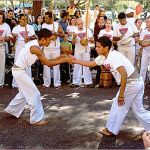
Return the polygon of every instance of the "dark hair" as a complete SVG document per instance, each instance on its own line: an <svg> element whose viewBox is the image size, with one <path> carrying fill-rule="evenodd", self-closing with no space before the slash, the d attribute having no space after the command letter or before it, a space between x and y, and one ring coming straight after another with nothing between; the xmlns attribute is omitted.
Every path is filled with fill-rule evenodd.
<svg viewBox="0 0 150 150"><path fill-rule="evenodd" d="M109 37L105 36L103 36L101 37L95 41L99 43L104 47L107 47L108 45L109 50L110 50L112 46L112 42Z"/></svg>
<svg viewBox="0 0 150 150"><path fill-rule="evenodd" d="M48 11L44 14L47 15L48 15L49 18L52 18L52 12Z"/></svg>
<svg viewBox="0 0 150 150"><path fill-rule="evenodd" d="M27 15L23 14L20 14L19 17L20 20L22 17L23 16L27 17L28 19Z"/></svg>
<svg viewBox="0 0 150 150"><path fill-rule="evenodd" d="M0 14L3 18L2 22L3 24L5 20L5 16L4 13L0 11Z"/></svg>
<svg viewBox="0 0 150 150"><path fill-rule="evenodd" d="M11 12L15 12L11 9L7 11L7 13Z"/></svg>
<svg viewBox="0 0 150 150"><path fill-rule="evenodd" d="M76 18L75 17L71 17L69 20L69 26L71 24L72 26L71 22L74 18L76 21Z"/></svg>
<svg viewBox="0 0 150 150"><path fill-rule="evenodd" d="M46 38L44 39L51 37L52 36L52 32L48 29L44 28L42 29L38 32L38 36L37 34L39 40L43 39L41 38Z"/></svg>
<svg viewBox="0 0 150 150"><path fill-rule="evenodd" d="M134 23L136 23L140 20L142 19L137 18L139 19L136 19Z"/></svg>
<svg viewBox="0 0 150 150"><path fill-rule="evenodd" d="M126 14L123 12L122 12L118 14L118 19L126 19Z"/></svg>
<svg viewBox="0 0 150 150"><path fill-rule="evenodd" d="M68 12L64 11L62 11L61 14L61 18L67 17L69 14Z"/></svg>
<svg viewBox="0 0 150 150"><path fill-rule="evenodd" d="M74 16L77 18L81 17L81 13L80 9L79 9L75 11ZM77 13L78 11L80 16L77 16Z"/></svg>
<svg viewBox="0 0 150 150"><path fill-rule="evenodd" d="M43 17L40 13L35 19L35 24L39 25L38 24L37 18L38 19L41 15L42 19ZM43 21L40 23L43 24Z"/></svg>
<svg viewBox="0 0 150 150"><path fill-rule="evenodd" d="M97 19L102 18L104 18L105 21L105 19L104 16L99 15L98 14Z"/></svg>

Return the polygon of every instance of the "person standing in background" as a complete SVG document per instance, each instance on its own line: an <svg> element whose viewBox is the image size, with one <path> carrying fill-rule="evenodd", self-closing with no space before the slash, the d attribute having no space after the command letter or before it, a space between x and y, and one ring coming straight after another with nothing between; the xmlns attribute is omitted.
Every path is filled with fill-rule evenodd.
<svg viewBox="0 0 150 150"><path fill-rule="evenodd" d="M35 20L35 23L33 24L32 25L37 36L38 32L42 29L43 20L43 16L42 15L38 15Z"/></svg>
<svg viewBox="0 0 150 150"><path fill-rule="evenodd" d="M5 74L5 55L6 49L5 45L7 41L8 42L10 39L11 34L11 30L8 24L3 21L5 21L5 17L4 13L0 12L0 87L3 87L4 86Z"/></svg>
<svg viewBox="0 0 150 150"><path fill-rule="evenodd" d="M34 29L31 25L29 25L27 21L28 19L26 15L22 14L19 17L19 25L15 26L12 31L12 33L14 40L13 40L15 44L15 55L14 62L15 62L19 54L23 47L24 47L25 43L29 42L31 40L36 39L36 37ZM17 85L14 79L13 78L12 87L17 87ZM31 69L30 72L31 74Z"/></svg>

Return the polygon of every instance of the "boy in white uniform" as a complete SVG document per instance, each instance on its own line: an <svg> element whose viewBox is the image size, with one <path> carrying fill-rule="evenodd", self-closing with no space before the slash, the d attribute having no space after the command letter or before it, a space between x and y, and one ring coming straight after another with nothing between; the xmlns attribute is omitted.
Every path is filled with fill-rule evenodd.
<svg viewBox="0 0 150 150"><path fill-rule="evenodd" d="M100 132L105 135L109 136L114 134L117 135L124 120L126 115L131 107L135 115L139 122L144 128L146 131L150 130L150 111L145 110L143 107L144 81L143 83L142 77L141 77L136 73L135 69L128 59L125 57L120 53L114 50L111 50L112 44L111 40L107 37L103 37L99 38L96 43L96 50L99 56L94 60L96 61L87 62L89 61L82 61L77 59L73 60L72 59L73 63L77 63L85 66L92 67L98 65L103 65L109 69L112 73L116 80L119 85L120 83L120 88L114 100L111 108L109 117L105 128L101 131Z"/></svg>
<svg viewBox="0 0 150 150"><path fill-rule="evenodd" d="M113 31L113 40L117 42L118 47L118 51L122 53L124 56L128 58L133 65L134 65L135 61L135 41L134 37L139 36L137 28L135 25L135 24L127 22L126 20L126 16L124 12L118 14L119 23L114 26Z"/></svg>
<svg viewBox="0 0 150 150"><path fill-rule="evenodd" d="M77 29L75 31L76 35L74 35L72 42L74 44L75 44L74 56L79 59L82 60L88 60L86 61L90 60L90 48L88 42L89 41L94 42L94 39L90 30L88 28L87 31L87 39L85 39L86 37L86 28L84 28L83 24L83 20L80 18L76 20L77 25ZM77 64L74 65L73 74L73 84L70 86L74 87L79 86L81 81L82 73L82 68L83 68L83 72L84 84L87 86L92 87L92 82L93 84L92 80L91 73L88 67L83 67L81 65ZM81 45L81 40L87 40L87 45L84 45L86 46Z"/></svg>
<svg viewBox="0 0 150 150"><path fill-rule="evenodd" d="M5 44L7 43L4 43L10 40L11 30L9 26L9 25L4 22L5 18L5 16L1 11L0 14L0 87L3 87L4 83L5 75L5 54L6 50L5 46L6 46Z"/></svg>
<svg viewBox="0 0 150 150"><path fill-rule="evenodd" d="M43 29L39 32L38 36L38 40L34 40L27 43L21 51L12 69L12 73L18 85L19 91L19 92L16 96L9 104L5 110L8 113L16 117L17 118L19 118L23 111L27 102L30 107L30 124L35 125L45 125L49 122L45 121L45 117L43 107L41 101L41 96L28 71L28 67L29 69L33 63L34 64L37 59L38 59L44 64L50 67L66 62L65 58L60 56L54 60L50 60L50 61L45 57L40 48L42 46L48 46L50 43L52 39L51 40L52 32L47 29Z"/></svg>
<svg viewBox="0 0 150 150"><path fill-rule="evenodd" d="M35 36L35 32L33 27L31 25L27 24L27 16L23 14L22 13L19 17L19 23L20 21L19 25L15 26L12 31L12 36L13 34L15 41L16 39L15 44L15 55L14 62L15 62L20 52L26 43L30 41L31 40L36 38ZM13 77L12 87L17 87L16 83ZM31 69L30 67L30 71L31 73Z"/></svg>
<svg viewBox="0 0 150 150"><path fill-rule="evenodd" d="M146 74L148 67L149 64L150 66L150 15L146 20L146 26L147 28L141 32L140 39L140 43L143 48L141 62L141 67L140 74L143 78L144 82L146 78ZM148 41L149 42L144 42L144 41Z"/></svg>
<svg viewBox="0 0 150 150"><path fill-rule="evenodd" d="M44 53L47 59L48 58L50 60L55 58L59 56L60 54L60 37L64 37L63 32L61 25L60 26L57 22L53 22L52 12L46 12L45 15L45 22L42 26L42 28L46 28L53 32L53 36L54 38L53 40L48 47L44 47ZM51 83L51 69L45 65L44 66L43 75L44 85L42 86L46 87L49 87ZM60 77L60 66L58 65L53 67L54 86L55 88L56 86L56 88L61 86Z"/></svg>

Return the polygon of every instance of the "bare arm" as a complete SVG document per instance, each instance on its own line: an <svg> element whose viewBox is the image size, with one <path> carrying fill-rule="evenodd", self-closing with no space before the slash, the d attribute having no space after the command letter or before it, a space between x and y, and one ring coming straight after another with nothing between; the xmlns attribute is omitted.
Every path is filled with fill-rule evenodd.
<svg viewBox="0 0 150 150"><path fill-rule="evenodd" d="M118 67L117 69L121 76L121 83L120 92L118 98L118 105L120 106L124 105L125 101L124 100L124 94L126 86L127 78L127 74L125 68L122 66Z"/></svg>
<svg viewBox="0 0 150 150"><path fill-rule="evenodd" d="M71 61L73 61L73 63L82 65L83 66L90 67L94 67L98 65L94 62L96 61L84 61L77 59Z"/></svg>
<svg viewBox="0 0 150 150"><path fill-rule="evenodd" d="M36 55L41 62L43 64L49 66L47 67L52 67L59 64L63 63L67 62L66 61L65 57L58 57L56 60L56 58L52 60L48 60L41 51L41 49L40 48L36 46L32 46L30 49L31 53Z"/></svg>
<svg viewBox="0 0 150 150"><path fill-rule="evenodd" d="M117 41L121 40L122 36L120 37L113 37L114 42L115 41Z"/></svg>
<svg viewBox="0 0 150 150"><path fill-rule="evenodd" d="M64 38L64 33L63 29L61 25L59 25L58 30L57 36L62 37L60 38Z"/></svg>

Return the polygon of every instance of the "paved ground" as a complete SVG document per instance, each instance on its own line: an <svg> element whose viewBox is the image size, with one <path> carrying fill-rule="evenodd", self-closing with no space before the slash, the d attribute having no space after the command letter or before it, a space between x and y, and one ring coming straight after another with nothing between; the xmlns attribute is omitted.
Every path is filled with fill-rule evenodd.
<svg viewBox="0 0 150 150"><path fill-rule="evenodd" d="M42 100L44 107L46 116L49 122L48 126L41 127L31 126L29 123L29 111L28 106L25 110L21 118L17 119L9 116L3 113L3 109L7 106L10 101L15 95L17 92L17 90L6 87L0 89L0 149L54 149L140 149L144 148L141 137L143 130L134 117L132 111L130 111L124 123L118 136L110 138L103 137L102 135L98 134L98 130L102 127L104 127L106 123L111 105L113 97L119 88L115 87L110 89L105 89L97 88L99 89L89 88L71 88L67 86L63 86L63 87L59 89L49 88L45 89L39 88L42 94ZM150 93L148 88L145 93L146 96L148 96L144 102L146 108L150 110L150 103L149 99Z"/></svg>

